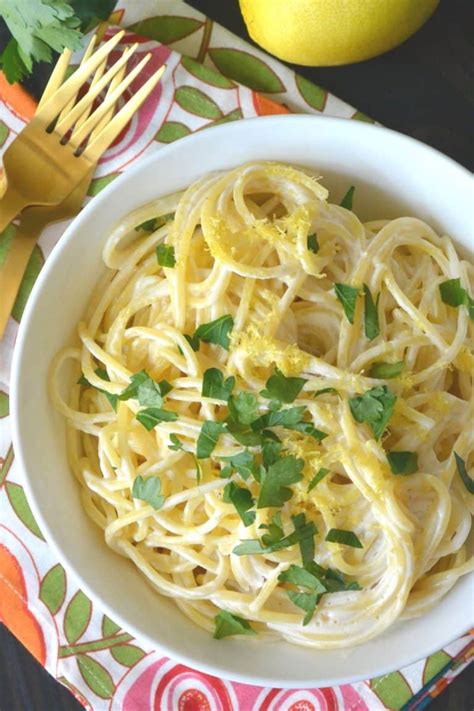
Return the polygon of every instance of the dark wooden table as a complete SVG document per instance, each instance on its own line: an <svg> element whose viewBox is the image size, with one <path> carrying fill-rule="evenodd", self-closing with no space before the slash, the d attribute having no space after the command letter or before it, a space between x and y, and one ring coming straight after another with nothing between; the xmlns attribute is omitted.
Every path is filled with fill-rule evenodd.
<svg viewBox="0 0 474 711"><path fill-rule="evenodd" d="M440 7L432 18L419 32L400 47L385 55L357 65L333 68L299 68L301 73L387 126L417 138L439 149L470 169L474 169L473 111L474 107L474 45L473 40L474 0L441 0ZM0 624L0 711L80 711L81 707L65 688L59 685ZM470 665L429 707L430 711L472 711L474 707L474 665ZM237 0L187 0L190 4L201 10L240 36L247 38L246 30L239 12ZM30 90L39 96L47 79L49 66L40 64L28 84Z"/></svg>

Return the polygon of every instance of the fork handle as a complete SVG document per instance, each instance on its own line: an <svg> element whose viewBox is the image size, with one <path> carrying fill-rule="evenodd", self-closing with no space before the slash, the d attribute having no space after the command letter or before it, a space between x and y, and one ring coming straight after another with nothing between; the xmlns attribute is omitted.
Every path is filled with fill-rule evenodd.
<svg viewBox="0 0 474 711"><path fill-rule="evenodd" d="M34 210L30 220L27 210L24 215L3 263L0 267L0 293L2 297L0 301L0 339L1 339L16 299L27 265L43 227L42 223L35 220Z"/></svg>
<svg viewBox="0 0 474 711"><path fill-rule="evenodd" d="M0 234L4 230L13 219L20 213L22 209L28 205L28 202L18 193L11 187L8 186L0 201Z"/></svg>

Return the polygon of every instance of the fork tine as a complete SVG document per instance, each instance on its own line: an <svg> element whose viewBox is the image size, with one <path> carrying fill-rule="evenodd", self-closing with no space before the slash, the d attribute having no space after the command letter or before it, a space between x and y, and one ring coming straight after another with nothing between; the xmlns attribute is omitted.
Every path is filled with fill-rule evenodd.
<svg viewBox="0 0 474 711"><path fill-rule="evenodd" d="M70 140L78 146L79 146L103 118L114 106L117 100L140 72L149 60L152 54L147 54L139 63L115 88L110 95L106 97L101 105L96 109L82 126L74 131Z"/></svg>
<svg viewBox="0 0 474 711"><path fill-rule="evenodd" d="M63 119L59 119L55 127L55 132L63 134L67 131L86 110L90 108L94 100L111 80L115 74L119 71L121 67L125 65L129 58L137 50L138 42L124 51L122 55L95 84L90 86L87 92L82 98Z"/></svg>
<svg viewBox="0 0 474 711"><path fill-rule="evenodd" d="M97 137L87 144L83 154L88 160L97 160L108 147L119 133L125 126L132 116L145 100L158 82L167 66L163 64L132 97L97 136Z"/></svg>
<svg viewBox="0 0 474 711"><path fill-rule="evenodd" d="M95 138L102 129L112 117L114 113L115 105L110 100L113 93L124 77L127 68L124 65L119 72L114 76L108 88L104 101L104 102L111 106L91 132L90 138ZM78 127L79 121L76 127Z"/></svg>
<svg viewBox="0 0 474 711"><path fill-rule="evenodd" d="M43 107L46 102L62 83L73 52L69 49L65 49L59 58L55 66L39 102L37 106L37 112Z"/></svg>
<svg viewBox="0 0 474 711"><path fill-rule="evenodd" d="M79 66L82 66L89 58L92 54L97 42L97 36L93 35L90 40L88 44L80 62ZM73 107L78 93L77 91L62 110L58 117L58 120L61 120ZM100 70L100 65L99 68L96 72Z"/></svg>
<svg viewBox="0 0 474 711"><path fill-rule="evenodd" d="M79 67L48 100L36 115L47 125L53 121L67 104L71 98L75 95L87 79L120 41L124 34L124 29L116 34L102 46L95 51L84 64Z"/></svg>

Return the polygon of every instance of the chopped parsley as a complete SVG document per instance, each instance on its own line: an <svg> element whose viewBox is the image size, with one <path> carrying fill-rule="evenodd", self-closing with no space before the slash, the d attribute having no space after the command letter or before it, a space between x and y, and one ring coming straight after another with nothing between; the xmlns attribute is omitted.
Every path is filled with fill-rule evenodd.
<svg viewBox="0 0 474 711"><path fill-rule="evenodd" d="M255 521L256 513L257 512L248 510L254 506L255 502L249 490L243 487L240 487L233 482L229 482L224 489L224 494L223 498L224 502L233 504L236 510L245 526L251 525Z"/></svg>
<svg viewBox="0 0 474 711"><path fill-rule="evenodd" d="M353 198L355 190L355 186L351 186L346 193L342 199L340 203L340 206L348 210L352 210L353 204Z"/></svg>
<svg viewBox="0 0 474 711"><path fill-rule="evenodd" d="M342 305L345 314L348 320L352 324L354 324L355 311L357 298L359 294L359 289L343 283L335 283L334 286L336 296Z"/></svg>
<svg viewBox="0 0 474 711"><path fill-rule="evenodd" d="M311 480L308 486L307 493L308 493L314 489L317 485L330 471L329 469L325 468L320 468L313 478Z"/></svg>
<svg viewBox="0 0 474 711"><path fill-rule="evenodd" d="M161 266L171 268L175 268L176 262L174 246L170 245L163 244L159 244L156 248L156 255L158 263Z"/></svg>
<svg viewBox="0 0 474 711"><path fill-rule="evenodd" d="M349 399L349 404L352 415L357 422L361 423L366 422L371 428L375 437L377 440L381 438L392 415L397 397L386 385L371 388L362 395L356 396Z"/></svg>
<svg viewBox="0 0 474 711"><path fill-rule="evenodd" d="M185 339L186 339L189 344L194 352L200 351L199 350L200 342L198 337L196 337L196 335L191 336L187 334L183 334Z"/></svg>
<svg viewBox="0 0 474 711"><path fill-rule="evenodd" d="M266 545L261 541L257 539L247 540L243 541L233 549L233 553L237 555L250 555L272 553L294 545L307 538L311 538L317 533L317 529L312 521L299 528L294 530L291 534L281 537Z"/></svg>
<svg viewBox="0 0 474 711"><path fill-rule="evenodd" d="M324 394L335 394L339 396L339 394L336 388L332 387L328 387L321 389L317 390L314 394L314 398L318 397Z"/></svg>
<svg viewBox="0 0 474 711"><path fill-rule="evenodd" d="M225 431L225 426L223 422L205 421L202 426L197 441L197 446L196 455L198 459L202 459L210 457L217 443L220 434Z"/></svg>
<svg viewBox="0 0 474 711"><path fill-rule="evenodd" d="M199 339L204 342L222 346L224 349L229 350L230 342L229 335L233 328L234 322L233 317L227 314L211 322L200 325L195 332L194 337Z"/></svg>
<svg viewBox="0 0 474 711"><path fill-rule="evenodd" d="M380 379L390 379L398 377L402 373L404 369L404 361L399 361L394 363L386 363L384 362L374 363L371 367L368 373L369 377Z"/></svg>
<svg viewBox="0 0 474 711"><path fill-rule="evenodd" d="M347 582L343 574L338 571L324 568L314 561L304 567L292 565L278 577L280 582L290 584L304 589L304 592L291 590L286 591L292 602L306 612L302 625L307 625L311 620L317 605L324 594L348 590L361 590L357 582Z"/></svg>
<svg viewBox="0 0 474 711"><path fill-rule="evenodd" d="M465 487L470 494L474 494L474 481L468 474L465 462L455 451L454 453L455 459L458 472L462 480Z"/></svg>
<svg viewBox="0 0 474 711"><path fill-rule="evenodd" d="M248 621L238 616L226 611L221 611L214 617L215 625L214 639L222 639L229 636L238 635L257 635L256 631L251 626Z"/></svg>
<svg viewBox="0 0 474 711"><path fill-rule="evenodd" d="M372 340L378 336L380 332L378 313L378 306L380 294L378 296L375 302L368 286L365 283L363 287L364 291L364 328L365 336L370 340Z"/></svg>
<svg viewBox="0 0 474 711"><path fill-rule="evenodd" d="M445 281L439 285L439 289L442 301L447 304L455 308L463 305L467 307L470 319L474 321L474 299L470 297L466 289L461 286L460 278L456 278Z"/></svg>
<svg viewBox="0 0 474 711"><path fill-rule="evenodd" d="M104 394L107 399L112 407L116 411L117 409L117 405L119 397L117 394L110 393L102 388L95 388L100 392ZM100 378L110 383L110 379L106 370L102 368L98 368L93 372ZM90 387L95 387L86 379L84 375L82 375L77 382L79 384Z"/></svg>
<svg viewBox="0 0 474 711"><path fill-rule="evenodd" d="M202 396L225 401L228 401L236 382L235 377L231 376L225 380L223 373L218 368L209 368L204 373L202 387Z"/></svg>
<svg viewBox="0 0 474 711"><path fill-rule="evenodd" d="M158 217L147 220L140 224L135 227L135 230L141 230L149 232L153 232L155 231L174 219L175 213L168 213Z"/></svg>
<svg viewBox="0 0 474 711"><path fill-rule="evenodd" d="M318 253L320 247L319 246L318 238L316 233L314 233L307 236L307 249L315 254Z"/></svg>
<svg viewBox="0 0 474 711"><path fill-rule="evenodd" d="M356 534L352 531L334 528L331 528L327 534L325 540L328 542L341 544L356 548L363 548L363 546Z"/></svg>
<svg viewBox="0 0 474 711"><path fill-rule="evenodd" d="M315 545L313 535L299 539L299 545L302 561L304 566L310 565L313 562L315 554ZM300 513L291 517L296 531L299 531L305 528L308 524L304 513ZM317 530L315 526L315 534Z"/></svg>
<svg viewBox="0 0 474 711"><path fill-rule="evenodd" d="M278 368L275 368L275 373L266 381L266 388L259 393L267 399L275 401L279 403L292 403L296 398L302 389L307 380L303 378L285 376Z"/></svg>
<svg viewBox="0 0 474 711"><path fill-rule="evenodd" d="M152 476L145 478L139 475L135 479L133 483L132 492L133 498L142 500L148 503L156 510L160 509L164 505L165 497L161 493L161 482L160 478L156 476Z"/></svg>
<svg viewBox="0 0 474 711"><path fill-rule="evenodd" d="M289 455L278 460L269 466L261 480L260 490L257 504L257 508L276 507L280 507L292 497L293 492L288 486L302 480L302 472L304 465L304 460Z"/></svg>
<svg viewBox="0 0 474 711"><path fill-rule="evenodd" d="M163 397L170 392L172 387L168 381L164 380L157 383L149 376L145 370L143 370L131 376L129 385L117 396L119 400L127 400L132 398L137 399L140 405L146 407L156 407L160 408L163 404Z"/></svg>
<svg viewBox="0 0 474 711"><path fill-rule="evenodd" d="M158 424L161 422L172 422L177 420L178 416L176 413L162 408L154 407L149 407L139 411L136 415L136 419L149 431L153 429Z"/></svg>
<svg viewBox="0 0 474 711"><path fill-rule="evenodd" d="M255 462L255 456L247 449L246 449L236 455L219 458L227 464L221 472L221 477L226 477L231 475L232 471L238 472L243 479L246 480L255 472L256 463Z"/></svg>
<svg viewBox="0 0 474 711"><path fill-rule="evenodd" d="M406 451L393 451L388 453L387 454L387 459L392 473L396 475L407 475L412 474L418 471L418 456L416 452Z"/></svg>

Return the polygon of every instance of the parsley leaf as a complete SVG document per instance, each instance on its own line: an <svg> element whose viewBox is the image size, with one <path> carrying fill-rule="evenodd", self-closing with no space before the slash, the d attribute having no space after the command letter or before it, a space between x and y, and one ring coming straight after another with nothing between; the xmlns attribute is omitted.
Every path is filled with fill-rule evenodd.
<svg viewBox="0 0 474 711"><path fill-rule="evenodd" d="M139 499L147 502L156 510L160 509L164 504L165 498L161 493L161 480L156 476L151 476L146 479L139 475L135 479L133 483L132 492L133 498Z"/></svg>
<svg viewBox="0 0 474 711"><path fill-rule="evenodd" d="M296 529L290 534L279 539L268 545L263 545L261 541L257 539L241 541L243 542L234 548L232 552L237 555L248 555L272 553L294 545L304 539L312 537L316 534L317 530L314 524L311 522L296 530Z"/></svg>
<svg viewBox="0 0 474 711"><path fill-rule="evenodd" d="M198 459L202 459L210 457L217 443L220 434L225 431L225 426L223 422L205 421L203 424L197 440L197 447L196 454Z"/></svg>
<svg viewBox="0 0 474 711"><path fill-rule="evenodd" d="M353 198L355 190L355 186L351 186L340 202L340 206L344 207L345 209L352 210L353 202Z"/></svg>
<svg viewBox="0 0 474 711"><path fill-rule="evenodd" d="M443 302L456 308L462 305L466 306L468 310L470 320L474 320L474 299L470 297L466 289L461 286L460 278L457 278L448 280L439 285L440 296Z"/></svg>
<svg viewBox="0 0 474 711"><path fill-rule="evenodd" d="M199 351L200 343L199 338L195 335L191 336L187 334L183 334L185 339L186 339L189 344L194 352L195 352Z"/></svg>
<svg viewBox="0 0 474 711"><path fill-rule="evenodd" d="M224 315L219 318L211 322L200 325L195 332L194 337L206 342L222 346L224 349L229 350L230 342L229 333L233 330L234 321L231 315Z"/></svg>
<svg viewBox="0 0 474 711"><path fill-rule="evenodd" d="M441 283L439 286L440 295L443 302L454 307L458 307L465 304L466 300L466 290L461 285L460 278L454 278Z"/></svg>
<svg viewBox="0 0 474 711"><path fill-rule="evenodd" d="M60 53L67 47L71 49L78 49L81 45L81 35L77 28L80 22L69 3L64 0L23 0L2 0L0 7L0 13L13 37L8 44L1 57L2 67L9 82L17 81L23 75L32 71L33 61L43 61L50 62L52 58L52 50Z"/></svg>
<svg viewBox="0 0 474 711"><path fill-rule="evenodd" d="M216 368L209 368L204 373L202 387L202 396L227 401L232 392L236 381L234 376L231 376L225 380L222 372Z"/></svg>
<svg viewBox="0 0 474 711"><path fill-rule="evenodd" d="M229 482L224 489L224 501L227 503L232 503L245 526L248 526L255 522L256 512L254 511L249 511L255 503L250 491L246 488L240 487L233 482Z"/></svg>
<svg viewBox="0 0 474 711"><path fill-rule="evenodd" d="M327 534L325 539L327 542L338 543L357 548L363 548L363 546L356 534L352 531L344 530L343 529L331 528Z"/></svg>
<svg viewBox="0 0 474 711"><path fill-rule="evenodd" d="M294 407L281 410L268 412L252 422L252 429L259 430L268 427L283 426L281 427L292 428L296 425L302 422L303 417L306 410L305 406L296 406Z"/></svg>
<svg viewBox="0 0 474 711"><path fill-rule="evenodd" d="M279 442L269 441L263 444L262 448L262 452L263 464L266 469L272 464L276 462L280 457L280 453L283 445Z"/></svg>
<svg viewBox="0 0 474 711"><path fill-rule="evenodd" d="M117 410L117 404L119 397L117 394L113 394L101 388L96 388L99 392L103 393L115 411ZM110 383L110 379L106 370L102 368L97 368L94 373L100 378ZM82 385L90 387L93 387L85 377L86 376L82 375L77 382Z"/></svg>
<svg viewBox="0 0 474 711"><path fill-rule="evenodd" d="M149 407L139 411L136 415L136 419L149 431L153 429L158 424L161 422L171 422L176 421L178 417L177 413L157 407Z"/></svg>
<svg viewBox="0 0 474 711"><path fill-rule="evenodd" d="M291 377L287 377L276 367L275 372L266 382L266 389L261 391L261 395L265 398L285 403L292 403L297 397L307 380L303 378Z"/></svg>
<svg viewBox="0 0 474 711"><path fill-rule="evenodd" d="M155 231L174 219L175 213L168 213L158 217L149 219L138 225L135 227L135 231L142 230L149 232L153 232Z"/></svg>
<svg viewBox="0 0 474 711"><path fill-rule="evenodd" d="M353 416L356 421L360 423L367 422L371 428L376 439L380 439L383 434L392 415L397 397L386 385L371 388L362 395L353 397L349 399L349 405Z"/></svg>
<svg viewBox="0 0 474 711"><path fill-rule="evenodd" d="M272 517L270 524L261 524L258 529L265 529L269 532L262 535L262 543L266 546L270 546L280 541L284 537L284 533L282 525L281 516L281 512L277 511Z"/></svg>
<svg viewBox="0 0 474 711"><path fill-rule="evenodd" d="M378 305L380 294L378 296L375 302L374 301L369 288L366 284L363 285L364 293L364 328L365 336L370 340L372 340L378 336L380 332L378 313Z"/></svg>
<svg viewBox="0 0 474 711"><path fill-rule="evenodd" d="M237 471L244 480L248 479L250 475L254 473L255 467L255 457L250 451L246 449L236 455L219 458L223 461L227 463L231 471L233 470Z"/></svg>
<svg viewBox="0 0 474 711"><path fill-rule="evenodd" d="M165 379L157 383L148 375L146 371L143 370L131 376L129 385L118 395L118 400L127 400L133 398L138 400L141 406L161 407L163 403L163 398L167 393L171 391L172 387Z"/></svg>
<svg viewBox="0 0 474 711"><path fill-rule="evenodd" d="M398 377L402 372L404 368L404 361L399 361L394 363L389 363L381 362L372 364L372 365L368 373L369 377L381 379L390 379Z"/></svg>
<svg viewBox="0 0 474 711"><path fill-rule="evenodd" d="M236 395L229 397L228 404L230 416L232 420L244 425L249 425L258 417L258 402L255 394L248 392L241 392Z"/></svg>
<svg viewBox="0 0 474 711"><path fill-rule="evenodd" d="M173 443L170 445L168 445L168 448L173 451L186 451L182 443L179 438L176 434L172 433L171 435L170 433L170 441Z"/></svg>
<svg viewBox="0 0 474 711"><path fill-rule="evenodd" d="M300 587L305 587L315 592L322 593L326 592L326 587L319 578L310 572L305 568L292 564L288 569L279 575L278 580L282 582L287 582Z"/></svg>
<svg viewBox="0 0 474 711"><path fill-rule="evenodd" d="M293 491L287 486L301 480L304 461L293 456L289 455L276 461L266 470L265 475L262 480L258 499L257 508L276 507L280 507L293 496Z"/></svg>
<svg viewBox="0 0 474 711"><path fill-rule="evenodd" d="M474 494L474 481L468 474L465 462L455 451L454 453L455 459L458 472L463 482L465 487L470 494Z"/></svg>
<svg viewBox="0 0 474 711"><path fill-rule="evenodd" d="M222 639L228 636L237 635L257 635L256 631L251 626L248 621L236 615L221 610L214 618L215 626L214 639Z"/></svg>
<svg viewBox="0 0 474 711"><path fill-rule="evenodd" d="M287 425L287 429L291 429L299 432L307 436L311 436L318 442L320 442L328 436L328 434L314 427L312 423L308 422L301 422L291 426Z"/></svg>
<svg viewBox="0 0 474 711"><path fill-rule="evenodd" d="M175 268L176 262L174 246L170 245L163 244L159 244L156 248L156 255L158 263L161 266L171 268Z"/></svg>
<svg viewBox="0 0 474 711"><path fill-rule="evenodd" d="M313 490L316 486L330 471L329 469L325 468L320 468L319 470L312 479L309 484L308 487L307 493L308 493Z"/></svg>
<svg viewBox="0 0 474 711"><path fill-rule="evenodd" d="M21 82L29 72L20 55L18 42L13 38L11 38L0 56L0 64L8 83Z"/></svg>
<svg viewBox="0 0 474 711"><path fill-rule="evenodd" d="M328 387L319 390L314 393L314 398L324 394L335 394L339 395L339 394L336 388L332 387Z"/></svg>
<svg viewBox="0 0 474 711"><path fill-rule="evenodd" d="M335 283L334 286L336 296L342 305L345 314L349 322L352 324L354 323L354 318L357 298L359 293L359 289L343 283Z"/></svg>
<svg viewBox="0 0 474 711"><path fill-rule="evenodd" d="M313 562L315 554L315 545L313 537L308 537L300 540L299 544L303 565L305 567ZM291 517L296 531L303 529L307 524L304 512ZM315 526L315 533L317 533L317 529Z"/></svg>
<svg viewBox="0 0 474 711"><path fill-rule="evenodd" d="M418 471L418 456L416 452L406 451L393 451L388 453L387 454L387 459L393 474L398 475L407 475L412 474Z"/></svg>
<svg viewBox="0 0 474 711"><path fill-rule="evenodd" d="M317 235L318 234L314 233L307 236L307 249L315 254L318 253L320 247L319 246Z"/></svg>
<svg viewBox="0 0 474 711"><path fill-rule="evenodd" d="M306 614L303 620L303 626L307 626L313 617L315 610L320 598L320 594L314 593L299 592L290 590L286 592L294 604L304 610Z"/></svg>

